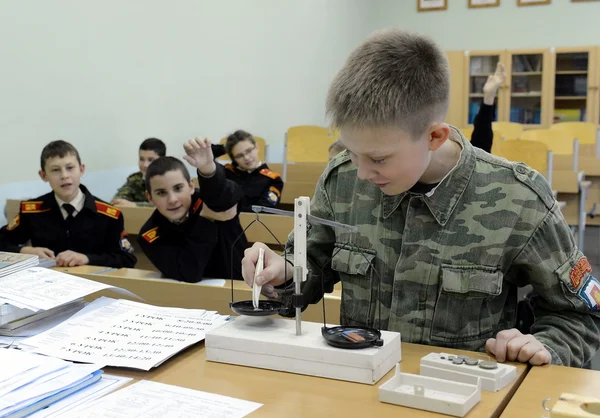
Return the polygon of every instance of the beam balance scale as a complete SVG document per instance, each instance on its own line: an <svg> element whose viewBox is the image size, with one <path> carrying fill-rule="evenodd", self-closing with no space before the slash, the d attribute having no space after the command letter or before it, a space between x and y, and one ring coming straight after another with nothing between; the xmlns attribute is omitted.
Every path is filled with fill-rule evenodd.
<svg viewBox="0 0 600 418"><path fill-rule="evenodd" d="M219 327L208 332L205 339L206 359L211 361L294 373L368 384L375 384L401 360L401 335L396 332L382 331L367 327L327 326L324 313L324 324L302 321L302 304L301 283L307 280L307 223L319 223L356 232L356 227L318 218L310 215L310 199L306 197L295 198L295 211L291 212L269 208L252 207L257 212L267 212L294 217L294 258L293 277L295 288L293 297L296 314L295 320L269 317L278 314L282 306L276 301L262 300L258 303L251 301L232 302L231 307L239 316Z"/></svg>

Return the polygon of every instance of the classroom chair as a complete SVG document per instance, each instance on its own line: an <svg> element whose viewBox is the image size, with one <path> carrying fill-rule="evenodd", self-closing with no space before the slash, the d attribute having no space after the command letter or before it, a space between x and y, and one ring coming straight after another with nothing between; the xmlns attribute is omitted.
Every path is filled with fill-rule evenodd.
<svg viewBox="0 0 600 418"><path fill-rule="evenodd" d="M492 129L497 131L501 133L501 137L505 139L518 139L523 131L523 125L518 123L510 122L492 122Z"/></svg>
<svg viewBox="0 0 600 418"><path fill-rule="evenodd" d="M328 152L329 147L334 141L334 134L330 129L320 126L305 125L290 127L285 134L284 145L284 157L282 178L286 182L288 164L305 163L326 163L329 161Z"/></svg>
<svg viewBox="0 0 600 418"><path fill-rule="evenodd" d="M587 122L563 122L551 125L550 129L559 131L566 132L578 140L580 145L595 145L598 141L600 135L600 131L597 125Z"/></svg>
<svg viewBox="0 0 600 418"><path fill-rule="evenodd" d="M493 150L493 154L511 161L523 162L543 175L547 180L550 185L552 185L553 153L544 142L538 141L526 141L512 139L514 140L500 140L494 142Z"/></svg>
<svg viewBox="0 0 600 418"><path fill-rule="evenodd" d="M578 247L582 252L584 247L584 237L586 224L587 214L585 207L587 197L591 182L585 179L585 173L579 171L579 141L572 135L566 131L554 129L534 129L521 132L521 139L545 143L553 153L554 159L553 169L557 170L570 171L577 174L577 185L579 192L579 196L577 218L577 226L572 228L577 237Z"/></svg>
<svg viewBox="0 0 600 418"><path fill-rule="evenodd" d="M260 161L265 162L266 162L267 149L267 145L265 140L261 137L255 136L253 134L253 138L254 138L259 149L259 157ZM218 158L218 160L225 161L231 161L229 155L226 154ZM227 140L227 137L225 137L220 140L220 144L225 144Z"/></svg>

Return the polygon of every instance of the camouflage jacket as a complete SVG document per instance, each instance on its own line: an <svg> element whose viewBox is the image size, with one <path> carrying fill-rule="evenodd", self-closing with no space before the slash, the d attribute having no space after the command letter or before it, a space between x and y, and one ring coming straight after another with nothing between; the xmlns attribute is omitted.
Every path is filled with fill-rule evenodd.
<svg viewBox="0 0 600 418"><path fill-rule="evenodd" d="M152 206L147 200L145 194L145 182L143 176L141 172L137 172L128 176L126 182L123 186L119 188L114 198L122 198L135 203L139 206Z"/></svg>
<svg viewBox="0 0 600 418"><path fill-rule="evenodd" d="M591 266L579 250L546 181L540 174L521 163L512 163L475 148L456 130L452 129L451 139L463 146L459 163L435 188L425 195L409 192L389 197L369 182L360 180L347 152L343 152L332 160L319 180L311 206L311 215L359 227L355 233L316 224L310 227L307 240L310 275L303 287L306 303L317 303L322 297L320 277L323 276L325 292L332 292L335 282L342 281L341 324L373 327L400 332L402 341L477 351L485 350L485 341L504 329L514 328L516 319L517 287L531 284L539 296L536 306L536 320L530 332L551 352L553 363L580 367L591 359L600 344L600 284L591 274ZM289 238L289 249L293 252L293 233ZM381 309L381 324L378 323L378 309Z"/></svg>

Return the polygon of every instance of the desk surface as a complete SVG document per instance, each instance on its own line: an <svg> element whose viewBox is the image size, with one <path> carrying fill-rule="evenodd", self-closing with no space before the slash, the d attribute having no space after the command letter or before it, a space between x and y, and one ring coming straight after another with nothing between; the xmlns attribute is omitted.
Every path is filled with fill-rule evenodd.
<svg viewBox="0 0 600 418"><path fill-rule="evenodd" d="M584 396L591 396L600 398L600 371L572 368L560 366L533 367L529 372L504 411L501 418L524 417L539 417L550 414L542 408L543 399L550 398L546 406L551 408L556 402L562 393L571 393Z"/></svg>
<svg viewBox="0 0 600 418"><path fill-rule="evenodd" d="M375 416L379 418L404 416L417 417L431 417L440 415L420 410L406 408L379 402L378 387L393 376L393 370L373 386L261 369L210 362L205 361L204 344L197 344L150 372L134 371L112 368L105 368L107 373L170 384L265 404L250 416L255 417L345 417L365 415ZM498 416L525 375L527 368L525 364L518 364L518 377L511 385L496 393L482 392L482 399L468 414L466 418ZM437 348L427 346L403 343L401 367L404 372L419 373L419 359ZM444 349L445 352L469 355L470 353L458 350Z"/></svg>

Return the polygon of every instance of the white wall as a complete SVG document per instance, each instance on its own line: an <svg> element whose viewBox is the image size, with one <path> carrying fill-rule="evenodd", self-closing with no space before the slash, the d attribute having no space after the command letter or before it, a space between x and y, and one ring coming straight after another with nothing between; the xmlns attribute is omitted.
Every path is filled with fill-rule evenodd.
<svg viewBox="0 0 600 418"><path fill-rule="evenodd" d="M550 5L518 7L517 0L500 0L500 7L469 9L467 0L448 0L448 9L444 11L417 12L416 1L410 0L376 0L376 8L375 27L383 27L398 26L406 30L417 31L429 35L445 50L504 49L600 45L600 25L597 20L600 15L600 2L574 3L569 0L552 0Z"/></svg>
<svg viewBox="0 0 600 418"><path fill-rule="evenodd" d="M3 146L11 149L10 162L1 166L0 183L35 179L40 149L51 140L59 138L71 141L78 147L90 171L103 170L135 164L138 144L149 135L165 138L171 154L181 156L183 140L198 135L207 136L217 141L233 130L242 128L264 137L271 145L271 160L281 160L283 136L287 127L297 124L324 124L324 98L329 81L349 51L370 29L364 18L371 8L368 0L126 0L83 1L79 0L36 0L20 1L0 0L0 47L2 63L0 67L0 135Z"/></svg>

